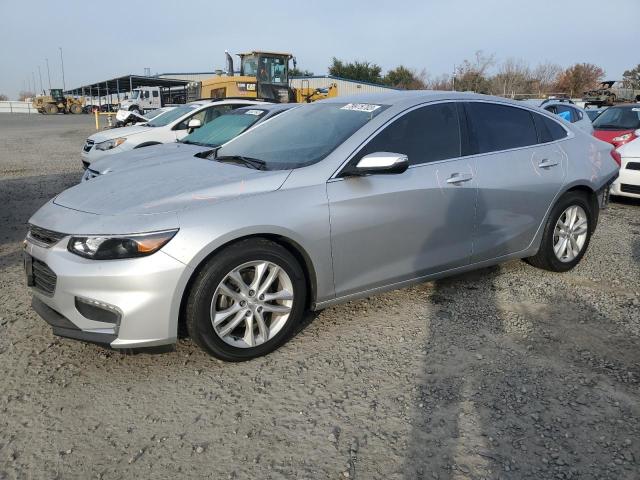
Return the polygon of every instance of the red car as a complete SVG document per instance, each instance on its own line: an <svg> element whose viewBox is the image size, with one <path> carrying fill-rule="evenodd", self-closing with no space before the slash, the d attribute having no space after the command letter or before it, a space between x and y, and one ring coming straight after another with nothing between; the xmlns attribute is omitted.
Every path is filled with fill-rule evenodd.
<svg viewBox="0 0 640 480"><path fill-rule="evenodd" d="M612 144L616 148L627 143L632 141L640 136L640 104L628 104L611 107L602 112L593 122L594 134L597 138Z"/></svg>

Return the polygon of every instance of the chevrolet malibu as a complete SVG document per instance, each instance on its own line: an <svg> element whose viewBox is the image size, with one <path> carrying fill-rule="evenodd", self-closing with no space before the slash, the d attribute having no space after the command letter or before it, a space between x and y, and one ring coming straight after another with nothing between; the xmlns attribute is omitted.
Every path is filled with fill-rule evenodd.
<svg viewBox="0 0 640 480"><path fill-rule="evenodd" d="M341 97L303 106L266 122L217 149L185 153L184 158L98 177L64 191L33 214L25 243L26 280L33 293L33 307L58 335L105 344L117 349L175 344L181 325L206 352L226 361L247 360L273 351L289 338L307 309L316 310L383 291L520 258L537 267L561 273L571 269L583 258L618 168L613 148L543 110L504 99L465 93L424 91Z"/></svg>

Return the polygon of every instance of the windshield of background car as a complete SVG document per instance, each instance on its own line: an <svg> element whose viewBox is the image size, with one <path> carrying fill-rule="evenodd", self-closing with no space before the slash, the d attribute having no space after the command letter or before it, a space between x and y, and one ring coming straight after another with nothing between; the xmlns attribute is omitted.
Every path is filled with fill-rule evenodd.
<svg viewBox="0 0 640 480"><path fill-rule="evenodd" d="M634 130L640 128L640 106L631 106L627 107L622 107L610 108L604 111L594 120L593 124L594 128L600 129L619 130Z"/></svg>
<svg viewBox="0 0 640 480"><path fill-rule="evenodd" d="M293 169L317 163L323 159L358 130L386 109L388 105L357 103L315 103L293 109L285 115L279 115L223 146L218 152L217 157L239 156L258 159L264 161L267 169Z"/></svg>
<svg viewBox="0 0 640 480"><path fill-rule="evenodd" d="M176 108L158 116L147 123L148 126L155 127L160 127L165 126L174 121L180 118L186 114L194 111L202 105L184 105Z"/></svg>
<svg viewBox="0 0 640 480"><path fill-rule="evenodd" d="M192 133L181 140L184 143L192 143L206 145L214 147L225 143L239 135L253 125L261 118L267 114L266 110L256 109L239 109L223 115L197 129Z"/></svg>

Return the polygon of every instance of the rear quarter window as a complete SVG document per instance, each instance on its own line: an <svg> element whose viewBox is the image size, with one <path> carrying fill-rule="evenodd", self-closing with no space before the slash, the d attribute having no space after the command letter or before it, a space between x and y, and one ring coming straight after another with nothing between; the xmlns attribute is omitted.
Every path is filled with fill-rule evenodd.
<svg viewBox="0 0 640 480"><path fill-rule="evenodd" d="M469 138L471 153L487 153L534 145L538 143L538 137L532 115L529 111L521 108L490 103L476 102L468 102L465 107L467 112Z"/></svg>
<svg viewBox="0 0 640 480"><path fill-rule="evenodd" d="M538 136L539 143L546 143L566 138L568 133L559 123L542 115L535 113L531 113L534 121Z"/></svg>

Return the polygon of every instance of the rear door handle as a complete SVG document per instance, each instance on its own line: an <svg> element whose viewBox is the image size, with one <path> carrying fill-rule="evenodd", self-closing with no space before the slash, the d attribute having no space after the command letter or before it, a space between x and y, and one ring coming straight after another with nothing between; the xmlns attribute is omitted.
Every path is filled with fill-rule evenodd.
<svg viewBox="0 0 640 480"><path fill-rule="evenodd" d="M554 160L544 159L542 159L538 165L539 168L546 168L558 165L558 161Z"/></svg>
<svg viewBox="0 0 640 480"><path fill-rule="evenodd" d="M451 184L457 184L465 182L472 180L473 176L471 174L465 173L453 173L446 181L446 183Z"/></svg>

